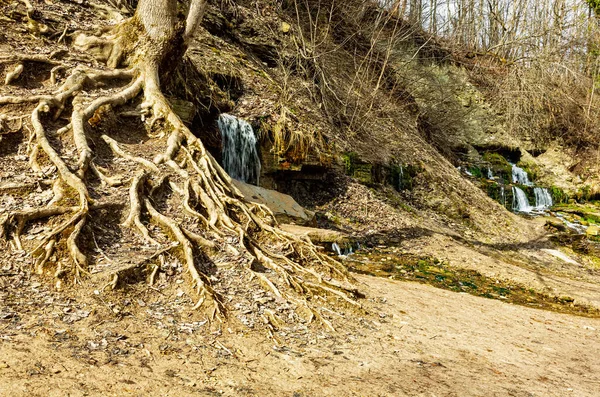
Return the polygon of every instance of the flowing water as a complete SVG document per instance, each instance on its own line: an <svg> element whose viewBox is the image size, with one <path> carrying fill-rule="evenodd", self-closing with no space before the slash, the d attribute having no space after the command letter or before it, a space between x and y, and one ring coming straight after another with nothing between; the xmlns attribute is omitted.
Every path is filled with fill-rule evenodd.
<svg viewBox="0 0 600 397"><path fill-rule="evenodd" d="M333 243L332 244L332 250L339 256L343 255L342 254L342 252L340 246L335 242Z"/></svg>
<svg viewBox="0 0 600 397"><path fill-rule="evenodd" d="M552 196L546 188L542 188L536 187L534 190L535 199L536 201L535 208L539 210L547 209L553 205Z"/></svg>
<svg viewBox="0 0 600 397"><path fill-rule="evenodd" d="M404 174L403 173L403 167L401 164L399 167L399 168L398 189L396 190L400 191L402 190L404 186L403 185Z"/></svg>
<svg viewBox="0 0 600 397"><path fill-rule="evenodd" d="M524 191L518 187L514 186L512 187L513 193L513 200L512 207L513 211L522 212L529 212L533 209L529 203L526 195Z"/></svg>
<svg viewBox="0 0 600 397"><path fill-rule="evenodd" d="M513 164L512 167L512 177L513 183L516 183L527 186L531 186L534 184L530 181L529 181L527 173L521 168Z"/></svg>
<svg viewBox="0 0 600 397"><path fill-rule="evenodd" d="M222 162L224 170L233 178L245 182L258 185L261 166L257 150L257 140L251 125L247 122L234 116L227 114L220 114L218 121L218 125L222 138Z"/></svg>

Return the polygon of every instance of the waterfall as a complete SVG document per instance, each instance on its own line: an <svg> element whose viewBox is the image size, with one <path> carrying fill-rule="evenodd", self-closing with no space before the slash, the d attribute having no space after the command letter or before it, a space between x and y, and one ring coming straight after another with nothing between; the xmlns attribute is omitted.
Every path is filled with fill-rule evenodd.
<svg viewBox="0 0 600 397"><path fill-rule="evenodd" d="M529 203L525 192L521 189L515 186L512 187L513 195L513 200L512 207L513 211L522 212L531 212L532 208Z"/></svg>
<svg viewBox="0 0 600 397"><path fill-rule="evenodd" d="M488 167L487 170L487 178L491 180L492 179L494 178L493 173L490 167Z"/></svg>
<svg viewBox="0 0 600 397"><path fill-rule="evenodd" d="M503 206L506 206L505 188L504 186L501 186L500 195L500 197L502 201Z"/></svg>
<svg viewBox="0 0 600 397"><path fill-rule="evenodd" d="M403 167L401 164L399 169L398 184L398 191L401 191L403 188L403 177L404 179L403 172Z"/></svg>
<svg viewBox="0 0 600 397"><path fill-rule="evenodd" d="M536 187L535 189L534 187L534 193L536 202L535 207L537 209L545 209L551 207L553 204L552 198L550 194L548 190L549 189Z"/></svg>
<svg viewBox="0 0 600 397"><path fill-rule="evenodd" d="M333 244L332 242L332 250L339 256L343 255L342 254L341 248L339 246L335 241Z"/></svg>
<svg viewBox="0 0 600 397"><path fill-rule="evenodd" d="M218 125L222 138L222 159L223 167L228 174L233 178L241 181L258 185L261 166L256 146L257 140L251 125L247 122L234 116L227 114L220 114L218 121Z"/></svg>
<svg viewBox="0 0 600 397"><path fill-rule="evenodd" d="M513 183L516 183L527 186L532 186L532 183L529 181L527 173L521 168L513 164L512 167L512 177Z"/></svg>

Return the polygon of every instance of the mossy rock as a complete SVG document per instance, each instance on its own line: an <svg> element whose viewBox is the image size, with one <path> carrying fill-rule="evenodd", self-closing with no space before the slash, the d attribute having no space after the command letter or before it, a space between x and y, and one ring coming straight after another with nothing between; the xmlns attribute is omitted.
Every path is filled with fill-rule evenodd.
<svg viewBox="0 0 600 397"><path fill-rule="evenodd" d="M369 184L373 182L372 175L372 164L357 164L353 166L353 171L351 175L353 177L360 181L360 182Z"/></svg>
<svg viewBox="0 0 600 397"><path fill-rule="evenodd" d="M391 167L390 178L389 182L397 191L412 190L413 186L413 178L417 175L419 171L419 167L414 166L409 164L410 165L394 165Z"/></svg>
<svg viewBox="0 0 600 397"><path fill-rule="evenodd" d="M493 166L498 167L511 167L508 161L501 155L497 153L487 152L485 153L484 153L482 157L483 161L489 163Z"/></svg>
<svg viewBox="0 0 600 397"><path fill-rule="evenodd" d="M511 188L498 183L494 181L482 180L481 184L481 188L486 192L488 196L496 201L506 208L510 210L512 209L512 190Z"/></svg>
<svg viewBox="0 0 600 397"><path fill-rule="evenodd" d="M501 155L497 153L490 152L486 152L483 156L483 161L489 164L490 168L495 176L500 179L504 183L508 183L512 182L512 167L506 158Z"/></svg>
<svg viewBox="0 0 600 397"><path fill-rule="evenodd" d="M568 203L570 198L568 194L565 193L563 189L553 186L549 188L549 189L554 205L559 204Z"/></svg>
<svg viewBox="0 0 600 397"><path fill-rule="evenodd" d="M523 169L527 174L530 181L532 182L536 180L540 174L540 167L534 164L530 163L522 162L522 161L518 163L517 162L517 166Z"/></svg>
<svg viewBox="0 0 600 397"><path fill-rule="evenodd" d="M361 160L356 152L348 152L341 155L343 161L345 173L350 176L365 184L369 184L373 183L373 165L368 163Z"/></svg>
<svg viewBox="0 0 600 397"><path fill-rule="evenodd" d="M471 175L476 178L481 178L483 177L483 173L481 168L473 165L469 167L468 170Z"/></svg>
<svg viewBox="0 0 600 397"><path fill-rule="evenodd" d="M583 185L585 186L580 187L577 193L575 193L574 198L577 202L581 203L586 202L596 201L600 200L600 192L598 189L588 185Z"/></svg>
<svg viewBox="0 0 600 397"><path fill-rule="evenodd" d="M347 175L348 175L352 176L354 172L356 165L360 163L359 155L355 152L348 152L341 155L344 165L344 169Z"/></svg>

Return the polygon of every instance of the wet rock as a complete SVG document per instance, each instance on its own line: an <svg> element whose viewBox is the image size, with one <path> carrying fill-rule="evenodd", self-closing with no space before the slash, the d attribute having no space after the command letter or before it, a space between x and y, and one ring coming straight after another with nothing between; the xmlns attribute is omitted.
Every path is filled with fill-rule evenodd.
<svg viewBox="0 0 600 397"><path fill-rule="evenodd" d="M566 231L566 227L563 222L558 219L549 217L546 220L545 226L549 228L553 228L559 231Z"/></svg>

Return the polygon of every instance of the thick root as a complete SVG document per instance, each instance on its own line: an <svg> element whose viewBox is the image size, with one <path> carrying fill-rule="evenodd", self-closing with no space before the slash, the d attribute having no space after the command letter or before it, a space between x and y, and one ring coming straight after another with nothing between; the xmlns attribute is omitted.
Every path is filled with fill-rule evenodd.
<svg viewBox="0 0 600 397"><path fill-rule="evenodd" d="M145 199L144 202L149 214L162 226L171 231L175 238L181 245L188 271L192 277L193 285L200 296L200 298L194 308L200 308L208 298L213 305L214 314L224 315L224 309L223 304L210 285L207 278L199 273L194 262L193 247L191 241L187 238L182 230L174 221L158 212L152 205L148 199Z"/></svg>
<svg viewBox="0 0 600 397"><path fill-rule="evenodd" d="M149 128L170 132L166 138L153 140L165 143L162 152L155 155L152 161L129 153L113 138L104 133L99 135L115 155L127 160L134 169L128 191L129 211L122 225L134 229L150 244L160 246L161 238L152 235L142 219L146 218L160 227L173 244L159 249L158 253L176 249L181 252L184 264L198 297L195 308L206 307L214 317L224 315L225 309L222 299L196 264L195 252L200 249L208 258L222 252L242 260L248 272L276 296L302 306L329 327L334 328L304 297L325 295L353 307L361 306L356 300L360 295L346 269L338 262L319 251L308 239L301 239L279 229L273 214L267 207L247 202L230 178L204 146L175 113L159 88L158 67L153 63L140 63L138 67L125 70L102 71L75 69L54 94L25 97L0 97L0 104L38 102L31 115L32 134L29 153L31 165L39 169L36 159L42 151L56 169L57 178L53 184L54 197L48 207L6 214L0 220L0 234L13 242L16 248L23 249L21 236L28 222L43 218L62 217L61 221L41 237L41 242L31 251L35 258L34 268L37 273L43 272L63 240L72 263L72 276L77 281L88 273L88 259L78 245L91 211L101 206L91 198L87 176L88 170L105 185L112 187L122 185L124 179L108 176L108 172L94 163L94 152L86 130L101 122L103 112L122 106L143 92L142 114ZM56 120L68 104L73 105L69 124L57 130L55 136L70 138L77 153L75 164L67 164L47 135L43 124L44 116ZM181 224L178 218L162 214L153 203L155 194L163 185L171 187L181 200L180 215L192 220L202 231ZM86 97L103 79L128 78L131 82L116 93L90 100ZM112 275L108 286L114 288L125 274L162 256L158 254L140 263L122 267ZM62 280L69 269L57 261L55 275ZM266 312L266 321L274 330L279 327L277 317ZM116 65L114 51L123 52L114 46L104 56ZM76 204L61 205L73 191L76 195ZM86 39L88 45L105 44L103 40ZM152 284L158 270L156 265L149 276Z"/></svg>

